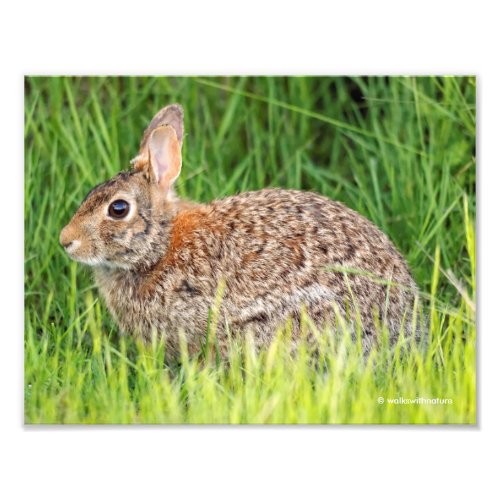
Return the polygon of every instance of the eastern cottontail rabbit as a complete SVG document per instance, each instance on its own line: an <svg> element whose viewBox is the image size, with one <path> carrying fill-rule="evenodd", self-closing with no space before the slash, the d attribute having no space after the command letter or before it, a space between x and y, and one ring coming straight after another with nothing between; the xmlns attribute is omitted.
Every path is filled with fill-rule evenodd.
<svg viewBox="0 0 500 500"><path fill-rule="evenodd" d="M224 352L229 332L252 332L257 346L267 345L279 327L291 319L293 335L298 336L301 312L305 309L313 321L321 324L334 318L332 303L343 316L361 319L365 350L375 340L377 323L387 323L392 342L401 332L408 336L417 289L405 261L385 235L369 221L344 205L314 193L280 189L269 189L241 194L203 204L181 201L175 196L173 185L181 170L181 150L183 135L183 109L175 104L164 108L155 116L143 135L139 155L132 161L133 171L120 173L90 192L60 236L60 241L71 258L94 267L98 286L122 331L148 338L154 330L164 334L170 355L178 354L178 332L183 330L190 352L197 351L205 339L210 308L222 279L225 283L216 331L219 348Z"/></svg>

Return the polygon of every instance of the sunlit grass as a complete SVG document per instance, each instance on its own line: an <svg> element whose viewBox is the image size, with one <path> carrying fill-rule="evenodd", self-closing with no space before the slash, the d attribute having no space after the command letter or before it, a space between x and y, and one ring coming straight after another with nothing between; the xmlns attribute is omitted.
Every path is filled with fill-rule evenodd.
<svg viewBox="0 0 500 500"><path fill-rule="evenodd" d="M264 78L39 78L27 78L25 119L25 417L28 423L380 423L475 423L475 82L473 78ZM124 168L136 152L143 128L159 108L170 102L181 102L187 111L183 170L177 188L181 196L201 202L251 189L274 186L313 190L343 202L368 217L388 234L407 259L422 292L422 303L429 325L427 348L400 342L393 351L383 343L366 357L347 333L318 332L319 351L304 342L292 352L284 330L269 349L256 353L249 340L234 343L227 359L221 361L210 349L195 359L183 355L177 364L165 364L163 342L145 345L120 337L96 291L89 270L70 261L58 246L58 233L91 187ZM390 404L388 398L449 398L453 404Z"/></svg>

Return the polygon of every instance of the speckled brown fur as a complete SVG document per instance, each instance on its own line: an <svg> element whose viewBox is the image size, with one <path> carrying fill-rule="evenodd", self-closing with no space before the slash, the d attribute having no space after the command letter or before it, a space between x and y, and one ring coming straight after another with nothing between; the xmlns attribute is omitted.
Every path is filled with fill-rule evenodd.
<svg viewBox="0 0 500 500"><path fill-rule="evenodd" d="M175 356L179 353L178 332L183 331L191 353L198 350L206 335L208 315L220 282L225 284L216 331L219 347L224 353L228 332L252 332L259 347L269 344L276 330L290 319L295 337L299 332L299 321L303 308L319 325L333 320L333 303L345 317L348 311L357 311L363 323L363 342L367 350L375 339L376 322L387 322L392 340L396 339L400 331L409 334L409 322L417 289L404 260L386 236L367 219L341 204L314 193L279 189L268 189L232 196L203 205L177 200L170 182L161 182L160 166L167 167L167 180L173 168L181 169L173 152L182 142L182 110L178 105L160 111L146 131L132 172L120 174L91 191L61 235L61 243L67 247L71 257L94 266L97 283L111 312L123 332L149 338L154 329L166 336L170 356ZM156 168L151 156L159 152L151 144L159 127L167 141L176 136L164 129L169 123L177 134L178 145L170 144L165 162ZM128 221L111 220L106 211L109 204L119 198L128 200L134 208Z"/></svg>

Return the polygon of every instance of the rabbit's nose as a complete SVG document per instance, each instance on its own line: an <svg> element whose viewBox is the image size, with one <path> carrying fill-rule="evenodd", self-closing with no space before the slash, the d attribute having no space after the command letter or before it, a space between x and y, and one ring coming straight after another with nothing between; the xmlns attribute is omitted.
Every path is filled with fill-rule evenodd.
<svg viewBox="0 0 500 500"><path fill-rule="evenodd" d="M80 246L81 242L77 239L77 235L75 230L71 226L67 226L61 231L60 238L60 244L65 248L68 253L75 250Z"/></svg>

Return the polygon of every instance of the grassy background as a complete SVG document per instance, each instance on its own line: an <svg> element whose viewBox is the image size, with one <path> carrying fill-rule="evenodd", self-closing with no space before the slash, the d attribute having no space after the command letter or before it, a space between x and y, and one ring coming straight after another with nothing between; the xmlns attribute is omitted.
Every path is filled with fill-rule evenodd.
<svg viewBox="0 0 500 500"><path fill-rule="evenodd" d="M471 77L427 78L314 78L310 77L160 78L67 78L27 77L25 86L25 418L28 423L224 422L324 423L328 422L395 423L475 423L475 79ZM310 366L307 346L302 346L297 357L290 357L286 338L278 338L270 350L255 355L250 345L235 345L227 362L183 358L177 366L164 366L162 345L144 346L120 337L94 287L89 270L69 260L57 243L60 231L91 187L126 168L137 150L142 131L156 111L169 102L181 102L186 114L183 170L176 186L180 195L200 202L268 185L313 190L343 202L370 218L391 237L408 261L423 294L425 308L430 318L429 348L425 353L416 348L394 357L382 346L365 361L346 336L323 336L322 362L319 367ZM417 397L454 399L451 405L378 404L377 398Z"/></svg>

